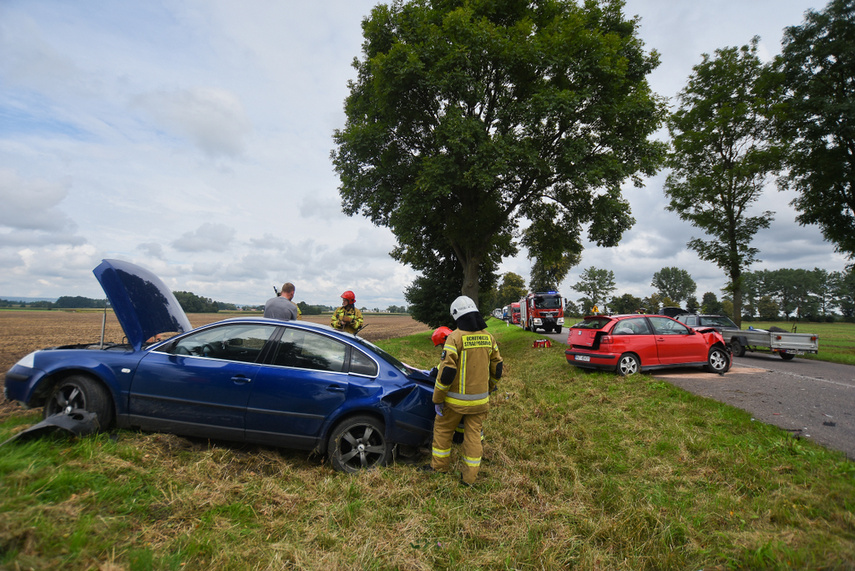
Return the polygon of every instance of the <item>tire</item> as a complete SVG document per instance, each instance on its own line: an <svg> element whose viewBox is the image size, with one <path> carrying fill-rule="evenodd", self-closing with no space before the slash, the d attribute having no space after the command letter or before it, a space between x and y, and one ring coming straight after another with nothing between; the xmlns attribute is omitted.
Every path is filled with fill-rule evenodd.
<svg viewBox="0 0 855 571"><path fill-rule="evenodd" d="M112 400L106 388L97 381L90 377L82 375L72 375L59 382L54 388L44 407L44 417L47 418L55 414L68 414L75 409L80 409L96 414L98 418L99 429L104 430L112 426L114 418L114 409Z"/></svg>
<svg viewBox="0 0 855 571"><path fill-rule="evenodd" d="M629 376L638 373L641 368L640 359L635 355L630 353L621 354L616 367L616 372L622 376Z"/></svg>
<svg viewBox="0 0 855 571"><path fill-rule="evenodd" d="M779 352L780 357L784 360L788 361L794 359L795 355L783 352Z"/></svg>
<svg viewBox="0 0 855 571"><path fill-rule="evenodd" d="M736 357L744 357L746 350L739 340L735 339L731 339L731 346L732 354Z"/></svg>
<svg viewBox="0 0 855 571"><path fill-rule="evenodd" d="M392 446L386 441L383 423L371 416L357 416L344 421L337 426L331 434L328 445L330 462L335 470L352 473L388 464L392 456Z"/></svg>
<svg viewBox="0 0 855 571"><path fill-rule="evenodd" d="M727 372L730 367L730 360L724 349L720 347L714 347L709 351L706 369L708 372L722 374Z"/></svg>
<svg viewBox="0 0 855 571"><path fill-rule="evenodd" d="M558 326L554 328L555 333L560 334L562 331L562 327L560 326Z"/></svg>

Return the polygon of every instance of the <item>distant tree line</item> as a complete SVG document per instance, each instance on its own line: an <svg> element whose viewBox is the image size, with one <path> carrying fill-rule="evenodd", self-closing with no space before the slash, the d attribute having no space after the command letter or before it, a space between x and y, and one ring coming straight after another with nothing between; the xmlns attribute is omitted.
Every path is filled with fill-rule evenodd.
<svg viewBox="0 0 855 571"><path fill-rule="evenodd" d="M42 300L31 302L0 299L0 308L12 308L10 307L37 309L79 309L104 308L107 304L107 299L95 299L79 296L61 296L54 302ZM263 311L264 306L246 306L240 307L236 304L216 301L185 291L175 291L173 293L185 313L216 313L220 311L235 311L240 309L258 311ZM335 307L327 305L311 305L302 301L297 304L303 315L318 315L334 311ZM390 305L384 312L403 314L409 313L408 308L404 306ZM379 313L384 310L374 307L373 311ZM362 311L368 311L368 308L362 307Z"/></svg>
<svg viewBox="0 0 855 571"><path fill-rule="evenodd" d="M13 301L0 299L0 307L15 307L37 309L95 309L104 308L107 304L107 299L95 299L79 296L62 296L53 302L43 300L30 302L24 301ZM178 291L173 293L184 311L188 313L215 313L221 310L238 310L237 304L213 301L209 298L204 298L190 292Z"/></svg>
<svg viewBox="0 0 855 571"><path fill-rule="evenodd" d="M741 319L748 321L756 319L768 321L790 318L815 321L855 320L855 267L850 267L847 271L835 272L816 268L812 270L796 269L764 270L743 273L741 277L743 298ZM588 314L596 306L602 313L660 313L664 307L678 306L690 312L725 314L734 319L734 303L729 291L719 300L713 292L704 293L700 303L695 296L696 284L685 270L674 268L665 268L654 274L651 284L657 290L643 299L628 293L615 295L614 272L591 267L582 273L579 282L571 287L584 295L571 307L579 313L570 313L571 302L568 302L568 315Z"/></svg>
<svg viewBox="0 0 855 571"><path fill-rule="evenodd" d="M177 291L173 293L184 311L187 313L215 313L221 310L238 310L235 304L213 301L212 299L199 296L191 292Z"/></svg>

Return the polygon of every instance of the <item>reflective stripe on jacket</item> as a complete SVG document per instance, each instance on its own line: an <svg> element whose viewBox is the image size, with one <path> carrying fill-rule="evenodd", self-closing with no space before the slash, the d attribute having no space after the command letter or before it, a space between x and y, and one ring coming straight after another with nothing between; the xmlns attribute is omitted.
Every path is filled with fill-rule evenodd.
<svg viewBox="0 0 855 571"><path fill-rule="evenodd" d="M485 330L474 332L455 330L446 338L434 392L434 402L442 402L464 408L484 407L489 404L490 379L495 378L496 367L502 360L497 344L492 335ZM456 374L451 384L442 384L443 370L447 367L455 369Z"/></svg>

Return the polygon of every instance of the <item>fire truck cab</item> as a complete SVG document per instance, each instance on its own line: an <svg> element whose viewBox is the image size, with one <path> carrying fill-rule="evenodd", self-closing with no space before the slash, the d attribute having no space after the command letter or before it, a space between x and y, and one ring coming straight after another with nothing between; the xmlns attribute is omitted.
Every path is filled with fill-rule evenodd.
<svg viewBox="0 0 855 571"><path fill-rule="evenodd" d="M520 318L521 304L517 302L510 303L511 312L510 319L510 323L517 324L521 323Z"/></svg>
<svg viewBox="0 0 855 571"><path fill-rule="evenodd" d="M534 331L539 328L547 332L561 333L564 321L564 304L561 295L553 290L549 292L542 292L530 293L520 300L520 321L525 330Z"/></svg>

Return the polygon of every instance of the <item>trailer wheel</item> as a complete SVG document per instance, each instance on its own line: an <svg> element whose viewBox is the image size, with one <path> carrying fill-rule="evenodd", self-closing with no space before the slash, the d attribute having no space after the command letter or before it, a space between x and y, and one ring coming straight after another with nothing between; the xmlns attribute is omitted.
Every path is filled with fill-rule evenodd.
<svg viewBox="0 0 855 571"><path fill-rule="evenodd" d="M745 348L738 339L732 339L731 344L731 350L733 355L737 357L743 357L745 354Z"/></svg>
<svg viewBox="0 0 855 571"><path fill-rule="evenodd" d="M793 354L783 352L779 352L780 357L784 360L788 361L794 359L795 355Z"/></svg>

